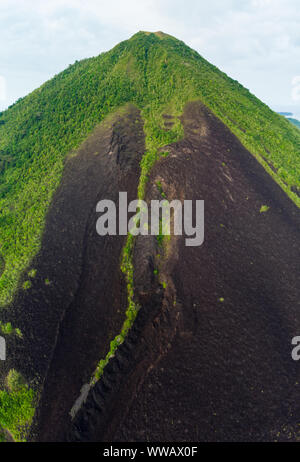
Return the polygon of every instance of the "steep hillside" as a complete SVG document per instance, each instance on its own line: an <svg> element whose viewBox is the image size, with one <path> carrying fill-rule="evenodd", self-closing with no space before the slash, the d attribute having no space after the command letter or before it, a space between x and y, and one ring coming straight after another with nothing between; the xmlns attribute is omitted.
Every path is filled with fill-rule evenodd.
<svg viewBox="0 0 300 462"><path fill-rule="evenodd" d="M238 83L229 78L180 41L163 34L149 34L140 32L127 41L121 43L108 53L76 63L6 111L1 115L0 136L1 180L0 198L1 254L6 264L0 282L0 303L7 303L15 292L21 271L25 269L39 248L46 213L54 191L59 184L66 155L79 145L99 122L109 113L127 102L133 102L141 109L145 122L146 142L150 165L156 155L156 149L177 139L183 134L179 122L166 132L163 126L162 114L166 110L174 115L180 115L187 100L199 98L230 128L253 154L257 155L267 168L269 163L275 176L288 191L291 186L300 186L299 148L300 144L300 135L286 120L274 113ZM299 204L298 196L290 192L292 198Z"/></svg>
<svg viewBox="0 0 300 462"><path fill-rule="evenodd" d="M85 403L75 417L67 439L76 441L300 441L299 422L299 364L291 359L290 339L300 330L299 302L300 218L296 208L258 163L221 122L214 117L202 104L195 102L186 106L182 119L185 132L184 140L169 146L170 156L159 160L152 170L146 190L146 200L179 197L205 200L205 243L199 247L186 247L183 238L174 236L161 245L154 236L138 236L133 253L135 297L141 307L133 329L96 386L91 389ZM63 432L59 420L49 427L49 413L44 416L41 436L45 439L61 439ZM53 398L61 393L57 384L52 391ZM260 210L266 203L269 208L265 213Z"/></svg>
<svg viewBox="0 0 300 462"><path fill-rule="evenodd" d="M190 284L200 289L189 297L202 299L203 313L211 306L205 303L205 297L227 298L219 290L229 291L231 317L240 305L253 314L253 326L261 322L255 308L265 310L263 318L283 326L288 338L298 326L297 316L292 314L298 303L297 272L299 235L296 230L300 191L300 132L285 119L273 112L237 82L232 80L180 41L163 33L140 32L107 53L78 62L11 107L0 115L0 302L2 306L0 329L8 344L8 360L1 365L0 424L8 436L19 440L26 437L35 415L30 438L51 440L64 439L70 428L70 411L78 398L83 384L86 395L94 391L98 379L105 380L105 372L114 367L109 359L118 355L122 346L126 350L129 330L138 346L149 337L150 355L140 368L138 358L128 353L129 366L134 378L129 383L126 366L124 376L114 375L122 396L123 381L131 391L136 379L141 385L146 379L146 368L154 365L167 353L166 338L175 339L176 327ZM131 236L98 238L95 231L95 205L100 198L117 200L119 191L127 191L130 197L151 198L150 188L157 182L172 190L167 184L174 180L174 188L184 197L210 200L212 214L220 213L220 222L211 222L209 232L214 236L215 228L231 228L227 243L228 253L222 253L218 243L219 235L212 237L208 253L203 256L211 280L202 286L199 255L191 254L191 281L187 264L183 273L173 260L175 275L168 275L172 289L170 295L167 282L154 278L156 252L150 239L143 244ZM111 396L107 417L121 439L135 437L135 423L128 425L128 433L112 419L119 395ZM251 247L251 280L233 278L231 269L245 260L244 248ZM155 315L171 317L172 332L163 326L152 343L151 323ZM138 278L143 276L154 283L144 301L140 299ZM285 340L276 343L277 328L271 327L266 342L275 346L278 356ZM287 412L275 403L277 428L286 423ZM281 263L278 271L292 277L278 281L271 271L274 258ZM228 261L229 280L219 282L222 257ZM275 256L275 251L268 239L275 230L274 242L281 242L282 254ZM196 332L189 353L201 365L196 348L199 338ZM257 242L244 240L248 227L258 233ZM180 255L180 244L171 237L171 255ZM246 203L249 210L249 219L241 224L237 217L246 210ZM238 282L246 294L252 291L249 303L235 287ZM90 434L105 437L100 423ZM269 280L266 296L262 296L262 278ZM261 215L256 207L269 206L271 211ZM179 307L169 312L178 291ZM169 433L168 437L180 438L181 426L177 433ZM78 438L78 424L75 430L67 437ZM160 265L168 264L170 255L166 255ZM237 362L227 378L232 381ZM289 370L289 380L293 381L296 373ZM289 404L291 410L295 401L292 392ZM227 440L234 428L227 425ZM252 439L263 437L260 428ZM218 178L204 189L205 182L214 178ZM275 278L281 293L274 291ZM236 232L240 237L241 244L236 245ZM274 316L269 313L273 306L277 307ZM183 373L183 390L188 384ZM288 247L282 241L289 234ZM150 253L147 262L140 256ZM208 129L204 139L202 125ZM254 362L262 359L258 351ZM254 418L247 423L258 425ZM155 308L149 318L149 307ZM182 348L175 340L174 348ZM250 350L251 361L256 353ZM196 106L186 105L193 100ZM179 164L172 164L177 156Z"/></svg>
<svg viewBox="0 0 300 462"><path fill-rule="evenodd" d="M288 118L289 121L294 125L300 129L300 121L296 119L292 118Z"/></svg>

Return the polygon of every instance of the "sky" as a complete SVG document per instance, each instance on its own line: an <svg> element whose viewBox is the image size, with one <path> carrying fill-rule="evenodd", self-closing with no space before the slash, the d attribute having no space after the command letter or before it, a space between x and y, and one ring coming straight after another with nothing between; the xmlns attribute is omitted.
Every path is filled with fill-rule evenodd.
<svg viewBox="0 0 300 462"><path fill-rule="evenodd" d="M292 112L300 119L300 0L109 0L0 0L0 110L4 109L20 97L24 96L77 60L97 55L108 50L121 41L127 39L139 30L152 31L162 31L178 38L197 51L205 58L242 84L274 110Z"/></svg>

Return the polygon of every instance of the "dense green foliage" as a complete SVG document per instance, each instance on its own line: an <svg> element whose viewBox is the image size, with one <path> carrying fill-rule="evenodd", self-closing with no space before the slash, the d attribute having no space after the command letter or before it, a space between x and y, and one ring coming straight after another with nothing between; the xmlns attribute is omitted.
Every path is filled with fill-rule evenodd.
<svg viewBox="0 0 300 462"><path fill-rule="evenodd" d="M16 370L12 369L9 373L7 379L7 386L8 390L0 390L0 430L4 428L11 434L15 441L23 441L27 430L31 423L34 415L35 409L33 404L35 395L34 391L27 386L22 376ZM4 436L2 436L2 437L4 441Z"/></svg>
<svg viewBox="0 0 300 462"><path fill-rule="evenodd" d="M21 273L39 249L46 213L54 191L60 181L65 157L80 144L97 124L109 113L128 102L132 102L142 109L147 137L147 153L142 162L142 174L139 189L139 197L143 196L147 173L157 158L157 149L177 139L183 133L179 122L168 132L163 129L162 113L166 112L179 115L186 101L199 98L230 127L248 149L263 162L264 158L277 169L277 179L295 201L299 203L297 196L289 191L291 185L300 186L300 132L282 117L274 113L237 82L230 79L183 43L167 35L140 32L127 41L121 43L108 53L76 63L4 112L0 116L0 251L6 265L0 280L0 303L4 304L10 301L15 291ZM271 169L264 164L271 174Z"/></svg>

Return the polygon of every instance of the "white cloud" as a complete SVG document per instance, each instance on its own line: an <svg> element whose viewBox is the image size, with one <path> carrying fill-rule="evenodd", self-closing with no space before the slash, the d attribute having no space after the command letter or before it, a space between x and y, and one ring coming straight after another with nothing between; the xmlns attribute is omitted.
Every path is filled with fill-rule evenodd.
<svg viewBox="0 0 300 462"><path fill-rule="evenodd" d="M6 88L6 79L2 76L0 74L0 101L6 101L7 97Z"/></svg>
<svg viewBox="0 0 300 462"><path fill-rule="evenodd" d="M300 74L299 76L295 76L292 80L292 100L296 102L300 102Z"/></svg>

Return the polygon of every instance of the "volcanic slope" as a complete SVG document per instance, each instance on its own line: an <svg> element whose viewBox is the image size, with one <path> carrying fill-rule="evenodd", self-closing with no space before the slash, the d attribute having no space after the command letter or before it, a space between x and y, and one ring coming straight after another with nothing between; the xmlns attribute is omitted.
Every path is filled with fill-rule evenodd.
<svg viewBox="0 0 300 462"><path fill-rule="evenodd" d="M70 439L192 439L196 437L191 428L199 428L199 439L255 439L297 438L296 364L290 358L290 339L299 333L299 243L300 131L181 42L165 34L140 32L106 54L76 63L0 115L0 220L1 242L0 271L1 333L7 340L8 360L0 363L0 424L9 438L51 441ZM101 239L96 233L96 204L101 198L117 201L119 191L127 191L129 200L134 198L205 199L205 243L199 248L189 249L184 246L184 239L172 236L170 240L145 237L107 236ZM162 401L168 393L170 414ZM149 390L156 394L156 404L151 409L152 398ZM80 408L80 396L87 399ZM177 412L171 411L178 400Z"/></svg>
<svg viewBox="0 0 300 462"><path fill-rule="evenodd" d="M151 173L146 192L146 199L205 199L205 243L199 247L186 247L184 237L173 236L161 245L154 236L137 238L133 256L136 298L141 307L132 330L105 372L103 378L90 393L86 402L74 420L68 439L78 441L299 441L299 387L300 371L297 362L291 358L291 340L300 329L299 302L299 273L300 223L298 210L261 166L224 125L201 102L187 104L182 118L185 134L184 140L167 147L169 156L158 161Z"/></svg>

